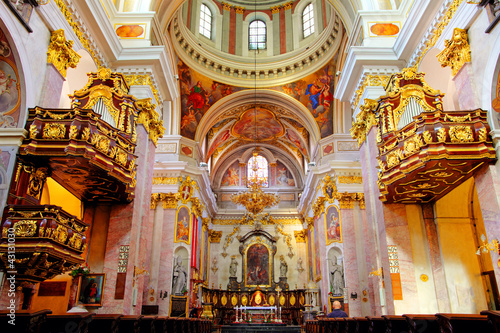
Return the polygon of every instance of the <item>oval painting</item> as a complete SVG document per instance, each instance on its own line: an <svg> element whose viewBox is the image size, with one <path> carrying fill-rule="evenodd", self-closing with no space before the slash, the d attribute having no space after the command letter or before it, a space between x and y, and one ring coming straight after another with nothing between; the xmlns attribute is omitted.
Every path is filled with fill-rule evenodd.
<svg viewBox="0 0 500 333"><path fill-rule="evenodd" d="M393 36L398 34L400 30L398 26L392 23L376 23L370 27L370 31L374 34L378 36Z"/></svg>
<svg viewBox="0 0 500 333"><path fill-rule="evenodd" d="M135 38L139 37L144 34L144 29L142 26L138 25L122 25L116 29L116 33L119 37L126 38Z"/></svg>
<svg viewBox="0 0 500 333"><path fill-rule="evenodd" d="M285 133L282 124L278 121L273 113L261 107L256 108L247 110L241 115L239 120L235 123L231 129L231 134L241 139L251 141L267 141L281 136Z"/></svg>

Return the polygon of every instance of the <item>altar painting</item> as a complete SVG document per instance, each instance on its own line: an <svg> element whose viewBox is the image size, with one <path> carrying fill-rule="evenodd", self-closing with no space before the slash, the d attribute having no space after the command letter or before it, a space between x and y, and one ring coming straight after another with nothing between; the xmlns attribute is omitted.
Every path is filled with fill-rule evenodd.
<svg viewBox="0 0 500 333"><path fill-rule="evenodd" d="M314 255L315 281L317 282L321 280L321 267L320 265L321 261L319 241L319 233L316 231L318 230L320 217L315 217L314 224L314 235L313 240L314 238Z"/></svg>
<svg viewBox="0 0 500 333"><path fill-rule="evenodd" d="M175 237L174 242L185 242L186 244L190 244L190 236L191 232L190 227L191 215L189 209L185 206L181 206L178 210L176 216L175 232L174 233Z"/></svg>
<svg viewBox="0 0 500 333"><path fill-rule="evenodd" d="M271 286L270 275L271 268L270 263L270 253L268 247L260 243L255 244L251 245L247 248L246 256L245 269L245 282L246 286Z"/></svg>
<svg viewBox="0 0 500 333"><path fill-rule="evenodd" d="M342 242L342 237L341 220L340 211L338 207L334 205L330 205L327 210L324 219L325 219L326 241L326 245L330 245L331 243L338 242Z"/></svg>
<svg viewBox="0 0 500 333"><path fill-rule="evenodd" d="M222 177L221 186L239 186L240 180L240 171L239 162L235 160L228 168Z"/></svg>

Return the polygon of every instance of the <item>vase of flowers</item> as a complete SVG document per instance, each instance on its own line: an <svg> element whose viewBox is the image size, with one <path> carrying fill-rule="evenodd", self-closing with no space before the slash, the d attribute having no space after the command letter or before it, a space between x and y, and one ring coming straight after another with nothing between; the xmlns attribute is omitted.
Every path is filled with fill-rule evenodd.
<svg viewBox="0 0 500 333"><path fill-rule="evenodd" d="M68 310L75 306L76 302L76 297L79 283L82 276L87 276L90 272L90 267L86 264L88 263L84 263L79 266L68 273L72 276L72 281L70 289L70 294L68 306Z"/></svg>

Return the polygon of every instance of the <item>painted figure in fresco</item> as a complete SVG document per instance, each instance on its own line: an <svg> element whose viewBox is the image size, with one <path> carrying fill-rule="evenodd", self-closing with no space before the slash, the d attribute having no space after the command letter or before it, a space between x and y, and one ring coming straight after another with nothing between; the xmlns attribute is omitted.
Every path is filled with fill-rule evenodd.
<svg viewBox="0 0 500 333"><path fill-rule="evenodd" d="M329 219L327 234L328 238L334 240L340 240L340 223L338 215L336 210L335 210L330 214Z"/></svg>
<svg viewBox="0 0 500 333"><path fill-rule="evenodd" d="M12 85L16 80L11 78L10 75L6 75L6 73L2 70L0 68L0 95L2 95L5 93L6 93L10 94L10 89L12 86Z"/></svg>
<svg viewBox="0 0 500 333"><path fill-rule="evenodd" d="M192 103L193 107L198 111L201 111L205 105L207 101L207 96L206 92L202 86L201 81L198 81L196 85L192 87L190 91L191 91L190 95L188 97L188 104Z"/></svg>
<svg viewBox="0 0 500 333"><path fill-rule="evenodd" d="M311 104L313 111L320 105L320 97L322 92L325 87L324 85L320 85L321 83L319 79L316 79L314 82L308 85L306 91L305 95L309 95L309 101Z"/></svg>
<svg viewBox="0 0 500 333"><path fill-rule="evenodd" d="M277 178L277 184L280 185L288 185L288 178L286 175L286 168L284 167L282 168L278 168L278 172L279 174Z"/></svg>
<svg viewBox="0 0 500 333"><path fill-rule="evenodd" d="M239 174L238 170L234 167L230 167L225 175L225 176L221 185L224 186L235 186L239 185Z"/></svg>
<svg viewBox="0 0 500 333"><path fill-rule="evenodd" d="M189 239L189 225L186 216L185 216L180 220L178 221L177 228L177 239L179 240L188 241Z"/></svg>
<svg viewBox="0 0 500 333"><path fill-rule="evenodd" d="M331 265L330 274L330 288L333 295L341 295L343 294L344 282L344 278L343 269L342 265L337 264L337 257L333 256Z"/></svg>
<svg viewBox="0 0 500 333"><path fill-rule="evenodd" d="M285 260L283 255L281 255L280 258L280 277L286 277L288 268L288 266Z"/></svg>
<svg viewBox="0 0 500 333"><path fill-rule="evenodd" d="M11 53L10 47L9 46L7 42L2 40L1 42L0 40L0 56L7 57L9 57Z"/></svg>
<svg viewBox="0 0 500 333"><path fill-rule="evenodd" d="M229 267L230 278L231 277L236 277L238 262L237 262L235 257L232 257L231 259L231 263Z"/></svg>

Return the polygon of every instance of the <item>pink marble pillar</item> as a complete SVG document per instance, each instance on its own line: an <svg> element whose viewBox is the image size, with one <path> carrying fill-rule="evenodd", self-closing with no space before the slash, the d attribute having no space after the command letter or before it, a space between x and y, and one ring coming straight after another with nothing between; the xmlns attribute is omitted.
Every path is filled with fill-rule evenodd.
<svg viewBox="0 0 500 333"><path fill-rule="evenodd" d="M45 75L42 93L41 94L41 98L38 105L44 108L59 108L59 102L61 97L62 89L65 79L62 75L56 68L52 63L48 63L46 68L47 68Z"/></svg>
<svg viewBox="0 0 500 333"><path fill-rule="evenodd" d="M386 221L385 212L390 211L390 208L384 208L384 204L379 199L380 194L377 183L378 177L378 163L376 158L378 154L378 149L376 143L376 136L377 128L373 126L368 134L365 142L361 145L360 150L362 170L366 209L365 240L365 252L367 260L367 265L369 270L383 267L384 272L390 272L387 248L386 229ZM392 284L390 274L384 274L384 278L376 277L368 277L370 301L372 305L373 311L372 315L377 316L385 314L394 314L394 307L392 291ZM379 290L382 290L385 298L385 306L381 306L384 302L381 298Z"/></svg>
<svg viewBox="0 0 500 333"><path fill-rule="evenodd" d="M163 299L158 299L159 311L159 315L169 315L169 303L172 287L173 261L174 257L174 233L176 209L165 209L163 213L163 221L161 245L160 260L157 289L169 292L168 293L168 297Z"/></svg>
<svg viewBox="0 0 500 333"><path fill-rule="evenodd" d="M246 164L244 163L239 163L240 171L240 178L239 180L240 184L238 185L242 186L245 186L245 180L247 176L246 169Z"/></svg>
<svg viewBox="0 0 500 333"><path fill-rule="evenodd" d="M349 299L349 316L353 317L356 316L362 316L361 307L361 297L354 300L350 299L350 295L353 291L360 296L361 292L359 280L359 274L358 265L364 263L364 261L357 257L357 246L356 237L357 231L355 225L355 215L359 218L359 207L358 205L353 209L341 209L342 230L343 242L343 248L344 252L343 256L344 266L344 279L345 281Z"/></svg>
<svg viewBox="0 0 500 333"><path fill-rule="evenodd" d="M458 100L458 104L461 110L472 110L480 107L480 99L476 92L478 90L473 87L474 83L472 79L473 71L472 67L472 63L465 63L464 65L455 76L453 80L456 86L456 91L460 92L457 96Z"/></svg>
<svg viewBox="0 0 500 333"><path fill-rule="evenodd" d="M479 170L475 176L476 190L477 190L478 198L488 242L492 241L500 238L500 181L498 171L496 165L487 165ZM500 268L498 264L500 258L497 251L490 251L491 258L497 283L500 284Z"/></svg>
<svg viewBox="0 0 500 333"><path fill-rule="evenodd" d="M439 239L436 224L434 220L433 204L427 204L422 206L422 209L426 234L429 246L429 252L431 267L434 279L434 287L436 291L436 296L439 312L445 313L451 311L450 299L449 299L445 275L439 243Z"/></svg>
<svg viewBox="0 0 500 333"><path fill-rule="evenodd" d="M134 268L150 270L146 265L146 259L150 252L151 237L153 221L149 219L150 203L155 147L143 126L137 125L137 146L135 152L137 156L137 182L135 190L135 198L131 203L112 206L111 210L104 263L104 271L106 275L106 282L103 297L103 306L98 312L105 313L140 314L141 310L144 281L144 275L138 276L134 285ZM121 245L130 245L129 250L124 299L119 301L114 298L119 256L119 249ZM134 292L138 293L135 300Z"/></svg>

